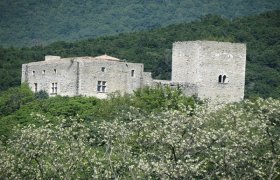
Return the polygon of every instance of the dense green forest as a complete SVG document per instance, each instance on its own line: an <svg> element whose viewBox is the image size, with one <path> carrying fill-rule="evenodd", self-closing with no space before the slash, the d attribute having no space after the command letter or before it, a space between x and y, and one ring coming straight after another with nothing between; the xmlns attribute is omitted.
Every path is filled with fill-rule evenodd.
<svg viewBox="0 0 280 180"><path fill-rule="evenodd" d="M151 71L154 78L161 79L170 79L171 63L172 43L176 41L197 40L214 40L246 43L247 47L246 93L246 97L250 97L255 96L279 98L280 92L280 16L280 11L273 11L254 16L239 18L232 20L213 15L208 15L194 22L185 24L172 25L162 28L140 32L121 34L114 36L107 36L94 39L85 40L71 43L67 42L57 42L47 46L39 46L28 48L0 48L0 90L4 90L11 87L20 85L21 69L21 64L33 61L43 60L45 55L59 55L63 57L78 56L97 56L105 53L132 62L144 63L146 71Z"/></svg>
<svg viewBox="0 0 280 180"><path fill-rule="evenodd" d="M76 40L92 38L99 36L110 35L127 32L137 31L174 24L190 22L199 18L207 14L213 14L220 15L229 19L244 16L258 14L265 11L280 9L280 0L212 0L120 0L115 1L111 0L58 0L26 0L22 1L14 0L0 0L0 45L7 46L25 46L44 45L61 40L65 41L70 40Z"/></svg>
<svg viewBox="0 0 280 180"><path fill-rule="evenodd" d="M205 102L201 102L192 97L185 97L180 90L160 87L139 89L132 94L122 96L113 93L109 99L102 100L91 97L53 97L49 98L45 92L33 94L26 84L21 86L9 89L0 93L0 179L120 179L280 179L280 101L272 98L264 99L260 98L248 99L238 103L226 105L219 108L213 107L209 108Z"/></svg>

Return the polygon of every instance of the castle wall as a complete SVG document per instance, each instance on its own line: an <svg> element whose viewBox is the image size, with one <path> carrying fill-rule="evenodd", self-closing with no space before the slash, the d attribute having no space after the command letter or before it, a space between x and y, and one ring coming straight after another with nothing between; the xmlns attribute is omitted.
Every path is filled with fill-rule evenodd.
<svg viewBox="0 0 280 180"><path fill-rule="evenodd" d="M199 64L200 66L199 59L199 52L200 46L195 42L197 41L188 41L186 42L179 42L173 43L172 56L172 69L171 80L174 82L182 82L193 83L193 84L198 82L198 78L197 74L199 73Z"/></svg>
<svg viewBox="0 0 280 180"><path fill-rule="evenodd" d="M242 100L244 97L245 77L246 55L246 48L245 44L235 43L209 42L202 42L201 45L201 50L199 54L200 64L200 72L198 76L200 88L199 87L198 95L199 97L213 99L213 101L217 101L222 103L227 102L236 102ZM219 76L223 77L219 83ZM224 76L226 77L224 83L223 80Z"/></svg>
<svg viewBox="0 0 280 180"><path fill-rule="evenodd" d="M62 59L58 56L46 56L45 61L22 64L22 83L27 82L31 89L36 92L43 90L52 95L73 96L77 95L94 96L100 98L106 98L108 94L118 91L123 94L130 93L139 88L146 86L153 86L157 84L174 87L180 87L185 95L190 96L195 95L202 99L208 99L217 104L222 103L238 102L244 98L245 77L246 55L246 44L208 41L189 41L187 42L177 42L173 44L172 59L172 76L171 81L157 80L153 80L150 73L144 71L143 64L135 63L128 63L113 57L105 55L96 57L86 57L64 58Z"/></svg>
<svg viewBox="0 0 280 180"><path fill-rule="evenodd" d="M141 87L148 86L152 86L153 85L153 81L152 77L151 72L143 72L143 78L142 82L143 82L141 86Z"/></svg>
<svg viewBox="0 0 280 180"><path fill-rule="evenodd" d="M112 93L118 91L122 93L132 93L136 89L141 87L141 83L143 70L143 64L131 63L119 62L99 60L79 60L80 72L80 85L79 94L84 95L91 96L95 96L99 98L106 98L108 93ZM98 92L98 81L105 82L105 92Z"/></svg>
<svg viewBox="0 0 280 180"><path fill-rule="evenodd" d="M186 83L180 83L180 88L185 95L188 96L198 96L198 89L199 89L198 85L194 84Z"/></svg>
<svg viewBox="0 0 280 180"><path fill-rule="evenodd" d="M35 62L22 65L22 83L27 82L30 87L34 92L42 90L46 91L50 95L74 96L77 95L94 96L100 98L106 98L108 94L118 91L122 93L132 93L134 90L152 82L151 73L143 73L143 64L108 60L92 58L93 57L86 57L64 58L62 59L58 56L46 56L45 61Z"/></svg>
<svg viewBox="0 0 280 180"><path fill-rule="evenodd" d="M242 100L244 96L245 76L246 54L246 48L245 44L208 41L192 41L188 42L177 42L173 44L172 67L172 82L184 82L190 84L195 84L198 97L202 99L210 99L219 103L228 102L234 102ZM220 83L219 78L220 74L222 78ZM226 77L224 82L223 79L224 75Z"/></svg>
<svg viewBox="0 0 280 180"><path fill-rule="evenodd" d="M76 95L76 84L77 64L73 61L64 59L63 61L61 60L54 61L54 60L50 62L46 61L35 62L22 65L23 69L22 70L22 82L27 82L31 89L31 90L35 92L35 82L37 85L37 92L41 90L45 91L51 95L55 95L54 91L57 91L57 94L64 96L72 96ZM52 90L52 88L57 88L56 90Z"/></svg>

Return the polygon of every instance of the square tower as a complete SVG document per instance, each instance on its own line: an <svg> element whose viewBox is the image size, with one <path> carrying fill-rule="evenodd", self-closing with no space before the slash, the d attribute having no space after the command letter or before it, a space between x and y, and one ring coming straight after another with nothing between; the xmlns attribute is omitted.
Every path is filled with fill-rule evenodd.
<svg viewBox="0 0 280 180"><path fill-rule="evenodd" d="M239 43L220 42L210 41L186 41L184 42L176 42L173 44L172 59L172 81L182 83L189 87L191 85L196 87L196 91L195 94L202 99L207 99L219 103L223 103L238 102L244 98L245 75L246 57L246 45Z"/></svg>

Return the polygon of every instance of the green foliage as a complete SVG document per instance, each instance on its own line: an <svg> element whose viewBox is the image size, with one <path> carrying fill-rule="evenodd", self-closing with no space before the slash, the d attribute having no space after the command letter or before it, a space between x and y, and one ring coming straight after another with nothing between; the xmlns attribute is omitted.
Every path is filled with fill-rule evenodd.
<svg viewBox="0 0 280 180"><path fill-rule="evenodd" d="M18 110L34 100L34 97L32 92L26 84L24 84L19 87L17 87L11 88L6 91L4 91L0 92L0 135L0 139L5 139L10 136L12 128L15 126L20 122L16 120L15 121L13 114ZM2 135L5 137L1 137Z"/></svg>
<svg viewBox="0 0 280 180"><path fill-rule="evenodd" d="M33 93L32 92L26 84L23 84L23 85L19 87L11 88L10 89L6 91L2 91L0 94L0 117L2 116L6 116L16 111L22 106L30 102L34 99Z"/></svg>
<svg viewBox="0 0 280 180"><path fill-rule="evenodd" d="M165 87L160 85L156 87L147 87L140 89L139 89L134 92L135 96L134 98L135 106L136 107L142 109L151 110L158 109L161 111L165 109L172 109L179 110L183 107L191 106L190 107L190 108L194 108L195 100L194 98L186 97L179 88L174 89L168 86Z"/></svg>
<svg viewBox="0 0 280 180"><path fill-rule="evenodd" d="M15 108L13 104L9 104L11 97L9 95L16 88L12 88L3 93L2 99L6 98L7 100L3 102L2 108L4 113L0 119L0 136L3 135L3 139L7 139L13 132L12 128L16 125L26 126L31 123L39 125L41 124L30 117L30 114L41 114L47 117L52 123L56 122L57 117L61 117L65 118L78 116L88 122L96 121L99 122L106 120L107 121L111 121L117 117L121 116L126 117L127 121L130 119L129 114L134 113L136 109L141 109L142 114L148 114L154 111L160 112L164 109L174 109L178 110L193 109L196 101L193 97L185 97L179 89L163 88L162 87L152 88L147 87L142 90L137 90L134 94L130 95L128 94L122 95L118 93L112 94L109 99L100 100L94 97L84 97L80 96L74 97L63 97L59 96L46 98L36 98L37 93L35 93L35 98L29 99L28 104L22 96L21 100L17 97L17 103L21 103L20 107ZM27 89L31 97L33 97L29 89ZM46 93L42 92L44 97ZM28 87L24 86L22 87L26 88Z"/></svg>
<svg viewBox="0 0 280 180"><path fill-rule="evenodd" d="M196 105L193 115L190 111L180 111L171 109L159 112L153 112L148 115L143 114L139 111L134 111L128 122L125 117L120 115L109 121L87 123L79 118L58 118L57 124L53 124L45 117L41 115L32 116L37 121L45 122L42 126L31 125L24 127L18 127L14 135L5 146L0 146L0 176L10 179L53 179L57 178L68 179L87 179L91 178L98 179L280 179L280 123L279 119L280 113L280 101L273 99L264 99L258 98L254 100L246 100L242 102L221 107L217 110L203 105Z"/></svg>
<svg viewBox="0 0 280 180"><path fill-rule="evenodd" d="M29 48L0 48L0 90L4 90L10 87L15 86L20 84L21 70L21 64L33 61L43 60L45 55L52 54L64 57L83 56L95 56L106 53L132 62L144 63L146 71L151 71L154 78L162 79L170 79L171 69L171 53L172 43L176 41L195 40L215 40L247 43L247 60L245 93L246 97L250 97L255 96L279 98L280 90L280 67L280 35L279 37L280 30L279 25L280 11L273 11L256 16L240 18L233 20L229 20L218 16L208 15L197 21L186 24L179 24L153 30L127 34L121 34L117 36L110 36L86 40L73 43L57 42L45 47L40 46Z"/></svg>
<svg viewBox="0 0 280 180"><path fill-rule="evenodd" d="M40 91L35 93L35 99L48 99L49 97L48 93L46 91L40 90Z"/></svg>
<svg viewBox="0 0 280 180"><path fill-rule="evenodd" d="M0 44L6 46L24 46L45 45L51 42L93 38L100 36L111 35L126 32L131 32L163 26L193 21L207 14L216 14L224 17L231 18L247 15L257 14L266 11L280 9L280 4L278 0L260 0L256 1L250 0L242 1L244 0L213 0L209 1L201 0L154 0L150 1L128 0L120 0L116 1L108 0L97 1L87 0L79 1L81 0L40 1L30 0L20 1L2 0L0 3Z"/></svg>

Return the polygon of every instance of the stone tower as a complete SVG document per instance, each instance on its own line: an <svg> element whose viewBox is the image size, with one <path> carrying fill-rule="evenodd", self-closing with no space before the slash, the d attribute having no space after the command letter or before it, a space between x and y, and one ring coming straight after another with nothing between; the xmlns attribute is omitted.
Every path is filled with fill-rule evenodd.
<svg viewBox="0 0 280 180"><path fill-rule="evenodd" d="M172 59L172 82L177 82L184 85L185 87L186 94L194 94L203 99L208 99L213 102L222 103L238 102L244 98L245 75L246 57L246 45L239 43L218 42L212 41L187 41L183 42L176 42L173 44Z"/></svg>

